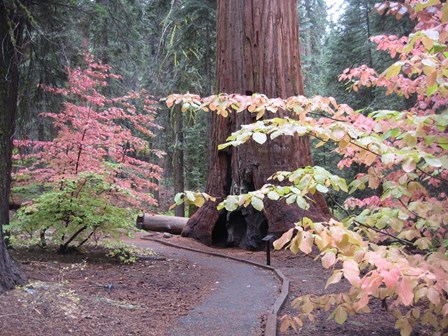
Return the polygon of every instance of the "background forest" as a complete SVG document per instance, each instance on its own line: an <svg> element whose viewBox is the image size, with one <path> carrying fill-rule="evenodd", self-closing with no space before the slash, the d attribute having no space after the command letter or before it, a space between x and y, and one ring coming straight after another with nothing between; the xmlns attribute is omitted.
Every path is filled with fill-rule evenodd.
<svg viewBox="0 0 448 336"><path fill-rule="evenodd" d="M179 0L175 1L100 0L96 1L41 1L32 7L32 20L26 28L26 44L20 69L21 85L16 136L20 139L47 140L56 136L49 121L37 116L44 111L58 111L63 98L41 89L41 86L62 86L67 79L64 67L78 65L82 60L85 48L102 62L111 66L114 72L122 76L122 80L113 82L108 88L111 94L124 94L128 89L136 90L144 88L157 100L173 92L191 92L205 96L213 93L215 49L216 1ZM330 17L327 12L329 4L323 0L300 0L299 4L302 68L307 96L317 95L330 96L355 108L364 108L368 111L387 107L391 109L403 107L405 102L394 96L386 97L381 89L366 89L360 94L348 91L344 82L337 82L337 77L345 68L353 68L363 64L380 69L385 68L392 62L378 52L374 52L375 46L368 38L381 33L405 35L412 30L412 23L408 20L397 21L389 16L380 16L372 11L374 4L380 2L369 0L348 0L336 11L337 15ZM153 139L152 146L166 153L162 165L163 171L158 198L162 211L166 211L175 192L186 190L203 190L207 178L208 134L207 115L202 112L183 114L179 111L166 108L161 105L158 109L156 123L163 127ZM335 162L330 146L315 148L313 155L316 164L327 167ZM357 173L356 168L345 173L353 175Z"/></svg>

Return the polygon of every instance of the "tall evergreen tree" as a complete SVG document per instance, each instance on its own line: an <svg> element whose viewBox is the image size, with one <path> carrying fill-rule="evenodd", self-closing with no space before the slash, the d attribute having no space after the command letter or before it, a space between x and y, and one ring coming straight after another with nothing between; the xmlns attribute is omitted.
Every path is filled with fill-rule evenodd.
<svg viewBox="0 0 448 336"><path fill-rule="evenodd" d="M273 1L238 0L226 1L218 1L216 77L216 92L247 94L252 92L263 93L270 97L287 97L304 93L300 65L297 0ZM289 137L273 139L269 145L261 148L252 142L240 147L218 151L218 145L225 142L230 133L253 121L253 116L247 113L232 114L227 119L213 112L211 126L211 142L209 174L206 191L220 199L230 194L238 194L259 189L273 173L280 170L286 171L312 164L308 137L296 138ZM190 236L207 244L217 243L240 244L249 249L259 248L262 236L268 232L283 232L289 228L304 215L300 209L282 202L274 202L266 201L264 216L251 207L230 212L216 209L216 203L208 201L191 217L183 231L183 235ZM319 219L324 219L327 215L326 207L320 194L316 194L312 209L307 215ZM228 234L233 231L244 231L241 235Z"/></svg>
<svg viewBox="0 0 448 336"><path fill-rule="evenodd" d="M13 142L15 131L15 124L19 87L19 68L21 61L21 50L23 46L23 32L25 28L25 23L28 18L26 9L27 1L21 3L19 8L19 4L12 0L2 0L0 3L0 39L2 42L2 52L0 56L0 171L0 292L5 290L14 288L18 284L24 283L25 279L23 275L10 257L6 248L3 232L3 226L9 224L9 201L11 177L12 157Z"/></svg>

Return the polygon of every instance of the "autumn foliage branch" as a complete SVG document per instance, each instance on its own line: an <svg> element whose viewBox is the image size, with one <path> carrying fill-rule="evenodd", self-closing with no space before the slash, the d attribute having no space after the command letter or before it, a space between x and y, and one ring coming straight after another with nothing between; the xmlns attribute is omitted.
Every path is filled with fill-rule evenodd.
<svg viewBox="0 0 448 336"><path fill-rule="evenodd" d="M293 301L293 305L300 312L295 318L285 317L282 322L282 330L291 327L299 330L305 319L314 320L313 310L323 307L337 323L344 323L349 315L368 312L372 299L379 299L383 307L392 310L396 318L396 326L403 336L409 335L417 324L429 326L436 335L442 335L448 329L448 212L447 190L448 186L448 111L448 4L438 0L406 0L402 2L387 1L376 6L377 11L401 17L407 14L417 21L414 33L406 37L380 36L372 38L380 50L385 51L398 60L380 74L366 66L345 70L339 79L347 82L350 88L356 92L361 86L374 86L386 88L387 93L416 99L415 105L407 111L380 110L367 116L343 104L338 104L333 98L296 96L287 99L269 98L261 94L246 96L231 94L221 94L203 98L193 94L171 95L165 100L168 106L181 105L182 110L197 109L213 112L226 117L231 113L249 112L255 114L257 121L232 134L220 148L243 145L247 140L268 145L270 140L280 136L311 136L320 140L317 147L329 142L336 144L335 151L342 156L337 166L341 169L357 164L364 166L366 172L358 175L349 183L321 167L303 167L291 172L278 172L270 178L281 183L268 183L258 190L246 194L229 196L218 206L230 211L249 205L262 212L265 200L284 201L308 210L311 195L316 192L327 193L331 189L351 193L368 188L374 190L377 195L361 199L348 198L344 205L347 216L341 220L317 223L305 217L274 243L277 249L288 247L293 253L317 251L323 267L334 271L327 281L327 287L344 279L351 285L348 292L320 296L310 295L302 296ZM213 198L202 193L188 192L177 196L176 203L185 201L199 205ZM280 110L288 110L295 118L277 118L275 113Z"/></svg>

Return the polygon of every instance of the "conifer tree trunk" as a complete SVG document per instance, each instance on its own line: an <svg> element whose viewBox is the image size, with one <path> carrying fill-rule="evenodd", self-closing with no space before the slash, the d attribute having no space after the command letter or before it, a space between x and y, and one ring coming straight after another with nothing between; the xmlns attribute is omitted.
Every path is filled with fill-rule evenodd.
<svg viewBox="0 0 448 336"><path fill-rule="evenodd" d="M184 148L183 121L183 117L182 113L179 107L175 109L174 123L175 121L175 131L174 138L175 136L174 149L173 161L174 183L174 188L175 193L183 192L185 190L184 185ZM175 216L181 217L185 217L185 207L183 203L175 208Z"/></svg>
<svg viewBox="0 0 448 336"><path fill-rule="evenodd" d="M14 135L18 93L20 54L17 49L21 43L23 27L23 19L14 11L18 10L12 5L12 1L4 0L0 0L0 39L2 42L2 51L0 55L0 292L13 288L17 285L25 282L25 279L19 270L17 266L11 259L7 250L4 238L3 229L3 225L9 224L9 200L11 177L11 162L13 144L12 140Z"/></svg>
<svg viewBox="0 0 448 336"><path fill-rule="evenodd" d="M268 0L220 0L218 4L216 76L216 92L250 94L254 92L265 94L269 97L279 97L284 98L303 94L303 87L300 64L297 0L272 1ZM277 171L289 171L313 164L308 137L283 137L270 141L261 146L252 141L242 146L221 151L217 150L218 145L225 142L226 137L241 126L255 121L255 116L246 111L224 118L215 114L211 115L211 133L210 166L206 192L221 199L227 195L243 193L257 189L267 182L267 178ZM260 248L261 239L267 232L280 233L290 228L305 215L317 220L328 219L329 213L322 196L317 193L310 210L305 212L296 206L289 206L284 201L274 202L265 200L265 208L262 214L250 207L228 213L224 210L217 211L215 202L208 202L191 217L183 231L183 235L192 237L208 245L215 244L237 245L250 249ZM275 114L280 117L287 116L285 111Z"/></svg>

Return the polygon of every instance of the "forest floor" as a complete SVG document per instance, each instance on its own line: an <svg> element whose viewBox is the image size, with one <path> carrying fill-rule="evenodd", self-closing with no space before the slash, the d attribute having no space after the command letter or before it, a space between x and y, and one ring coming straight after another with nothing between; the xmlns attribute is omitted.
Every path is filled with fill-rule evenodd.
<svg viewBox="0 0 448 336"><path fill-rule="evenodd" d="M54 336L65 335L170 335L169 331L179 318L186 315L212 292L216 281L216 273L186 259L161 255L146 255L134 264L124 265L107 257L103 248L90 248L80 253L61 255L38 248L11 250L12 256L18 261L30 280L28 285L0 295L0 336L42 335ZM323 294L328 273L322 269L319 262L302 255L294 255L287 251L272 251L271 260L272 266L280 269L290 281L290 294L279 316L295 313L290 307L294 297L306 294ZM381 336L400 335L394 328L394 319L391 313L383 310L380 303L372 306L372 313L349 318L343 326L328 320L326 313L317 314L316 323L306 323L300 334L321 336L340 335L376 335ZM260 263L265 263L266 257L264 251L254 252L233 248L222 249L210 248L189 239L175 236L166 240L175 245L227 255ZM329 288L334 292L346 290L346 285L340 284ZM422 329L412 335L430 335ZM279 335L294 335L293 329ZM165 239L159 234L154 234L156 238ZM242 330L240 336L249 335Z"/></svg>

